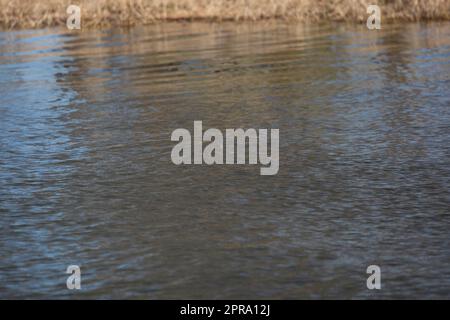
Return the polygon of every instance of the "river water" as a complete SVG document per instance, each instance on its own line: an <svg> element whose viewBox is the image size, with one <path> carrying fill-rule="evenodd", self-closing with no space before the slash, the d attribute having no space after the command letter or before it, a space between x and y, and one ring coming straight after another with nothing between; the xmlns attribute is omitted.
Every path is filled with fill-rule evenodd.
<svg viewBox="0 0 450 320"><path fill-rule="evenodd" d="M249 24L172 23L129 29L72 32L62 29L0 32L0 298L256 298L450 298L450 23L383 25L383 30L371 31L362 26L336 25L307 26L265 22ZM203 128L278 128L280 132L280 170L276 176L260 176L260 165L174 165L171 161L171 132L177 128L193 129L193 120L203 120ZM70 265L81 266L81 290L66 289L66 268ZM381 269L382 290L367 290L367 266L378 265Z"/></svg>

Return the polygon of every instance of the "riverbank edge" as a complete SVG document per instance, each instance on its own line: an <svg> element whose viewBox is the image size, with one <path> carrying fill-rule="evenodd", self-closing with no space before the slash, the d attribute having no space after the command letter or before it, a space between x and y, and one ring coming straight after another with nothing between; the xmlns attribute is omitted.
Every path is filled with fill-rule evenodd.
<svg viewBox="0 0 450 320"><path fill-rule="evenodd" d="M417 22L424 21L450 21L450 0L396 0L386 3L382 0L331 0L327 1L293 0L213 0L114 0L110 1L100 0L96 1L78 0L78 4L81 10L81 27L90 29L120 27L132 27L136 26L158 24L167 22L247 22L269 20L274 20L292 23L304 23L313 24L329 22L364 23L370 15L367 11L367 7L372 3L379 4L381 11L381 19L383 23ZM22 0L18 3L14 0L0 0L0 30L23 29L35 29L65 26L68 18L67 8L74 1L64 0Z"/></svg>

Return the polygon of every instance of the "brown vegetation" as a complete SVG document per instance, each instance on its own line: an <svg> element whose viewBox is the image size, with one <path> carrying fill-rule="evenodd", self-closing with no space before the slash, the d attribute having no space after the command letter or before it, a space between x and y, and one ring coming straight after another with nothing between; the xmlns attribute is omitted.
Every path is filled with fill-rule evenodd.
<svg viewBox="0 0 450 320"><path fill-rule="evenodd" d="M80 5L82 12L82 27L89 27L130 26L140 24L148 24L168 20L209 20L214 21L231 20L236 21L270 19L282 19L298 21L321 21L325 20L358 22L365 21L368 16L366 9L369 4L378 4L382 11L382 21L393 21L446 20L450 19L450 0L0 0L0 28L33 28L64 25L67 18L66 9L69 4Z"/></svg>

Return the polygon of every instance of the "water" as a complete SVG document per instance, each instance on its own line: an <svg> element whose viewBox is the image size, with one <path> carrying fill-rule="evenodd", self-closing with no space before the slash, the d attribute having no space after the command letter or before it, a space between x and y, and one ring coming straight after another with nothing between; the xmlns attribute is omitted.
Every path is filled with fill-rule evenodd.
<svg viewBox="0 0 450 320"><path fill-rule="evenodd" d="M293 298L450 298L450 23L386 25L382 31L369 31L363 26L330 25L309 26L268 23L242 24L179 24L175 23L124 30L69 32L63 29L0 32L0 298ZM203 128L280 128L280 170L277 176L260 176L258 166L174 166L171 161L171 132L178 127L193 130L193 120L203 120ZM66 268L73 263L82 267L82 290L66 290ZM372 264L381 266L382 290L374 292L366 289L366 267Z"/></svg>

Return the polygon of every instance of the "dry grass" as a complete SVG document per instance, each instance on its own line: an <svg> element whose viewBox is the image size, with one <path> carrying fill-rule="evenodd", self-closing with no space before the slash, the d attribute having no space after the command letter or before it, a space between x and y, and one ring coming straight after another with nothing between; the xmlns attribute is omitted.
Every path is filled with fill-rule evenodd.
<svg viewBox="0 0 450 320"><path fill-rule="evenodd" d="M67 18L66 9L69 4L75 4L80 6L82 10L82 27L130 26L140 24L148 24L160 21L171 20L211 20L215 21L228 20L239 21L243 20L282 19L300 21L321 21L325 20L361 22L367 19L366 7L370 4L379 4L382 11L382 21L405 20L409 21L426 20L450 20L450 0L96 0L0 0L0 28L33 28L64 25Z"/></svg>

